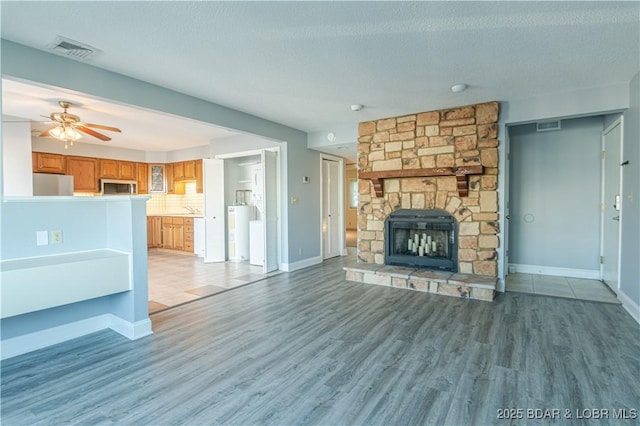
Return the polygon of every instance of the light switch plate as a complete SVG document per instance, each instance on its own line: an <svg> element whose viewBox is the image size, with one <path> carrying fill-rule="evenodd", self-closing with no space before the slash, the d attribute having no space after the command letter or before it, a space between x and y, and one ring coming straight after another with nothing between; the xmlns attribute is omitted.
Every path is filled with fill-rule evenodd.
<svg viewBox="0 0 640 426"><path fill-rule="evenodd" d="M48 245L48 232L46 231L37 231L36 235L37 239L37 245L40 246L44 245Z"/></svg>

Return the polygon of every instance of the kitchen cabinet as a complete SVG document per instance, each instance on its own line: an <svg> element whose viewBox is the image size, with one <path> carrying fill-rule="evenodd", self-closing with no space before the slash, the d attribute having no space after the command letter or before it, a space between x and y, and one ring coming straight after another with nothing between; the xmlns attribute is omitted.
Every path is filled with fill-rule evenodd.
<svg viewBox="0 0 640 426"><path fill-rule="evenodd" d="M162 217L162 248L177 250L183 250L184 246L184 218L179 217L164 216L166 217Z"/></svg>
<svg viewBox="0 0 640 426"><path fill-rule="evenodd" d="M162 217L156 216L147 216L147 236L148 248L156 248L161 246L162 242Z"/></svg>
<svg viewBox="0 0 640 426"><path fill-rule="evenodd" d="M176 181L184 180L185 176L184 171L184 164L183 162L179 162L177 163L173 163L173 179Z"/></svg>
<svg viewBox="0 0 640 426"><path fill-rule="evenodd" d="M174 170L173 164L170 163L165 165L166 183L166 192L169 194L173 194L175 193L175 189Z"/></svg>
<svg viewBox="0 0 640 426"><path fill-rule="evenodd" d="M136 180L136 166L135 162L123 161L108 159L99 159L99 177L102 178L114 179L131 180Z"/></svg>
<svg viewBox="0 0 640 426"><path fill-rule="evenodd" d="M123 161L118 161L118 179L129 180L137 180L137 170L135 162Z"/></svg>
<svg viewBox="0 0 640 426"><path fill-rule="evenodd" d="M98 180L97 176L98 170L98 159L89 157L66 156L66 174L74 176L74 192L89 192L94 193L99 192Z"/></svg>
<svg viewBox="0 0 640 426"><path fill-rule="evenodd" d="M33 152L32 157L33 165L32 163L33 172L59 174L65 174L66 170L66 165L65 156L60 154L45 153L39 152Z"/></svg>
<svg viewBox="0 0 640 426"><path fill-rule="evenodd" d="M203 163L202 159L200 159L195 161L195 165L196 187L196 193L198 193L202 194L203 192Z"/></svg>
<svg viewBox="0 0 640 426"><path fill-rule="evenodd" d="M117 179L119 178L119 174L118 161L110 159L99 159L99 178L106 178Z"/></svg>
<svg viewBox="0 0 640 426"><path fill-rule="evenodd" d="M184 218L184 224L183 233L184 241L183 250L187 252L194 253L194 218Z"/></svg>
<svg viewBox="0 0 640 426"><path fill-rule="evenodd" d="M149 175L148 171L149 169L147 163L136 163L136 167L137 187L138 194L148 194Z"/></svg>

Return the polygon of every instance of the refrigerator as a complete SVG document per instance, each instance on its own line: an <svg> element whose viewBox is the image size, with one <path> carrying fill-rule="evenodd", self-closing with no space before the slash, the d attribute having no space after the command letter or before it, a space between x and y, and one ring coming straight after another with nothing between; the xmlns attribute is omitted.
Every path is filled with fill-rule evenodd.
<svg viewBox="0 0 640 426"><path fill-rule="evenodd" d="M73 176L69 175L65 175L41 173L33 173L33 196L73 196Z"/></svg>

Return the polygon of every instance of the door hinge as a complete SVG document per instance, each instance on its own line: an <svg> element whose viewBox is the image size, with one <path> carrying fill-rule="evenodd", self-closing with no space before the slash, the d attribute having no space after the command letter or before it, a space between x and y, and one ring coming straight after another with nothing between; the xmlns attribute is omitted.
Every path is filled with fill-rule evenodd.
<svg viewBox="0 0 640 426"><path fill-rule="evenodd" d="M600 264L604 264L604 256L600 256Z"/></svg>
<svg viewBox="0 0 640 426"><path fill-rule="evenodd" d="M606 151L603 150L601 153L601 159L604 159L602 160L606 159Z"/></svg>
<svg viewBox="0 0 640 426"><path fill-rule="evenodd" d="M606 211L606 208L605 203L601 203L601 211L604 212Z"/></svg>

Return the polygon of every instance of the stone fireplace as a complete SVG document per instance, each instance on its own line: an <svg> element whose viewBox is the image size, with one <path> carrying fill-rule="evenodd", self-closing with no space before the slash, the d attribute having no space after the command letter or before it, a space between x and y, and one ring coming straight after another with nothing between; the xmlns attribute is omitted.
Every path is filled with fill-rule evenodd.
<svg viewBox="0 0 640 426"><path fill-rule="evenodd" d="M359 196L358 219L358 270L347 276L355 277L364 274L365 280L388 282L377 275L383 273L401 274L388 279L391 286L395 279L398 285L416 289L417 281L412 284L412 279L421 276L434 278L424 288L443 288L443 294L451 293L449 286L459 286L466 282L477 283L482 287L483 298L494 291L497 274L498 222L497 184L498 170L498 127L499 105L497 101L454 108L413 114L359 123L358 174ZM446 255L457 255L457 266L448 266L448 273L438 264L423 264L422 259L412 259L413 264L403 266L407 270L391 272L380 269L384 264L397 265L391 244L399 244L398 250L402 251L402 243L389 242L388 218L404 210L422 211L429 210L443 211L452 218L455 226L451 234L455 238L456 254L452 245ZM425 231L412 229L414 242L418 233L418 256L410 255L414 258L430 257L439 258L444 244L441 238L436 243L437 256L420 256L419 245ZM461 287L452 292L467 297L473 297L471 289ZM404 242L409 252L409 231Z"/></svg>

